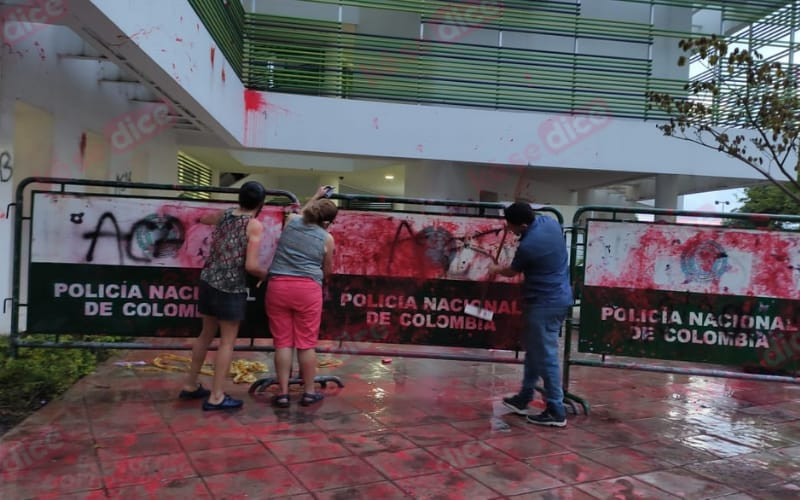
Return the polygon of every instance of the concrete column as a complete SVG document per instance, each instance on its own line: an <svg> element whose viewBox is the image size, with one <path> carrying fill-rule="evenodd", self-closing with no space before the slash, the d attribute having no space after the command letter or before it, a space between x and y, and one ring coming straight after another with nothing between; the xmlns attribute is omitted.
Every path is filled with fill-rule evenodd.
<svg viewBox="0 0 800 500"><path fill-rule="evenodd" d="M657 174L656 177L656 185L655 208L664 209L672 209L674 210L678 208L678 200L679 196L678 185L678 175ZM662 216L656 218L656 220L669 221L674 222L674 217Z"/></svg>
<svg viewBox="0 0 800 500"><path fill-rule="evenodd" d="M407 164L405 174L405 196L413 198L423 198L453 200L463 201L470 198L477 200L476 195L471 195L467 177L463 171L459 173L459 166L451 162L433 161L421 161ZM429 207L425 210L432 213L445 213L449 211L446 207Z"/></svg>

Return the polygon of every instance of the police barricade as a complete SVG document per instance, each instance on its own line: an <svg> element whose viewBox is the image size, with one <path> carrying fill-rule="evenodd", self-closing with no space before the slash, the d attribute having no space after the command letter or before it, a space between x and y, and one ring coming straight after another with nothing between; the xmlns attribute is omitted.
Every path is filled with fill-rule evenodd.
<svg viewBox="0 0 800 500"><path fill-rule="evenodd" d="M16 196L11 348L27 347L150 349L189 349L190 345L171 343L165 339L194 337L202 325L196 311L197 283L213 228L196 221L205 213L235 204L236 189L31 177L19 183ZM337 341L339 346L319 348L318 352L389 355L430 358L519 363L520 331L519 279L500 278L488 281L488 264L494 260L509 263L517 242L504 226L500 203L462 202L333 194L343 208L330 230L337 243L334 275L326 283L321 339ZM270 190L270 201L258 216L265 228L260 260L265 268L272 260L288 206L300 205L292 192ZM249 282L248 317L241 325L240 338L250 340L249 345L237 344L235 350L272 351L274 347L253 341L271 338L264 310L264 288ZM429 351L424 352L377 348L374 344L400 344L503 350L515 353L514 357ZM493 311L495 317L489 322L463 312L468 303ZM108 342L91 338L110 335L144 339L158 337L158 341ZM227 199L186 199L182 193L211 192ZM250 392L259 392L276 381L271 377L254 383ZM542 206L538 211L564 221L558 210ZM28 340L31 334L53 334L54 341ZM375 203L404 205L383 211ZM321 377L323 387L328 380L343 385L337 377ZM374 345L364 348L352 347L358 340ZM369 203L371 208L357 211L354 205ZM81 340L59 338L77 333Z"/></svg>
<svg viewBox="0 0 800 500"><path fill-rule="evenodd" d="M520 363L521 329L520 278L488 277L488 267L491 262L511 263L518 239L507 230L502 215L503 203L474 202L359 195L334 194L330 197L339 202L340 210L329 230L336 243L333 275L326 281L324 309L320 340L336 341L328 347L318 347L317 352L475 361ZM494 317L489 321L464 312L467 304L492 311ZM540 216L553 216L563 224L561 213L550 207L537 207ZM274 378L265 378L253 384L250 391L259 392L275 382ZM410 349L402 345L447 347L452 349ZM572 395L566 395L567 403L572 406ZM479 353L465 349L484 350Z"/></svg>
<svg viewBox="0 0 800 500"><path fill-rule="evenodd" d="M197 311L197 283L214 227L197 222L201 215L237 205L238 189L53 178L27 178L20 183L16 191L11 326L11 346L16 347L99 347L142 349L185 349L186 345L145 342L60 341L61 334L76 334L89 337L102 335L142 338L194 337L200 332L201 324ZM272 258L288 206L299 206L296 196L288 191L267 190L267 202L258 217L266 229L259 260L266 266ZM256 280L252 278L248 285L248 319L241 324L241 338L268 338L263 302L263 291L256 288ZM53 334L55 341L33 342L25 339L29 334ZM193 199L190 193L213 193L216 199Z"/></svg>
<svg viewBox="0 0 800 500"><path fill-rule="evenodd" d="M797 371L800 357L800 234L800 216L736 213L720 213L599 206L583 206L574 214L571 243L571 273L580 320L568 319L564 356L564 388L569 388L569 367L576 365L797 383L800 379L775 373ZM578 331L577 352L585 355L579 359L572 355L571 333ZM624 358L644 358L662 360L657 363L632 362ZM636 215L647 217L656 222L638 221ZM701 363L709 367L686 366ZM610 361L608 356L624 359Z"/></svg>

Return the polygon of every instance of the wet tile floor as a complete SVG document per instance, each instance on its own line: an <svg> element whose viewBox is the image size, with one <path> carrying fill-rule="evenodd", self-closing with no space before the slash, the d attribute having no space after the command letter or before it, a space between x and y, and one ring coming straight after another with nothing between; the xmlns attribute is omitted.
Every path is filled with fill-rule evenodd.
<svg viewBox="0 0 800 500"><path fill-rule="evenodd" d="M0 499L47 498L296 498L300 499L407 498L645 499L690 498L763 499L800 498L800 386L726 379L581 367L572 368L571 391L587 398L592 405L591 415L570 416L566 429L539 428L504 410L498 400L519 387L520 365L400 358L382 364L380 357L336 355L343 365L319 371L343 377L345 389L327 388L325 401L311 409L298 406L299 389L293 393L292 407L283 411L268 406L269 392L257 398L247 394L248 384L230 385L227 392L245 399L245 408L231 413L201 412L199 403L176 400L182 374L124 368L108 363L0 439ZM270 354L237 352L235 357L267 361L272 370ZM154 352L126 352L127 359L152 359Z"/></svg>

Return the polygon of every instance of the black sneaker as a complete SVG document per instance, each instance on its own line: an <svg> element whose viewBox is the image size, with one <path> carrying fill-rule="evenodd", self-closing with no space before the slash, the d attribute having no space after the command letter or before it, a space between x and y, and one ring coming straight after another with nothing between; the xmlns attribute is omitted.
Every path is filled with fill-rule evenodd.
<svg viewBox="0 0 800 500"><path fill-rule="evenodd" d="M510 397L503 398L503 405L510 410L515 413L522 416L528 415L528 406L531 401L524 398L518 394Z"/></svg>
<svg viewBox="0 0 800 500"><path fill-rule="evenodd" d="M203 387L202 384L198 384L198 388L194 391L190 391L182 390L179 395L179 399L194 399L205 398L210 395L211 391Z"/></svg>
<svg viewBox="0 0 800 500"><path fill-rule="evenodd" d="M241 400L235 399L226 394L225 394L223 399L220 403L216 404L211 404L207 398L202 405L203 411L222 410L235 409L243 406L243 401Z"/></svg>
<svg viewBox="0 0 800 500"><path fill-rule="evenodd" d="M529 415L526 417L526 421L532 424L545 426L562 427L566 426L566 416L556 416L549 408L537 415Z"/></svg>

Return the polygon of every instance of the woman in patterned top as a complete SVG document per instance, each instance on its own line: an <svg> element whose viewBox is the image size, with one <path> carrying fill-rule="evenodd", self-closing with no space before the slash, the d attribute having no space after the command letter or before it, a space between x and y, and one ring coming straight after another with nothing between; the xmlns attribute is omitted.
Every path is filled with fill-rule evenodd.
<svg viewBox="0 0 800 500"><path fill-rule="evenodd" d="M264 280L266 273L258 267L258 257L264 227L257 218L266 198L265 188L258 182L251 181L243 184L239 192L239 206L200 217L198 222L215 226L209 253L200 276L198 309L202 318L202 330L192 349L192 366L180 395L181 399L207 398L203 404L203 410L216 410L236 408L243 406L243 401L232 398L223 392L223 384L229 371L234 346L241 321L245 319L247 293L246 278L248 272ZM197 382L198 375L206 356L208 347L220 329L220 344L216 355L212 390L210 391Z"/></svg>

